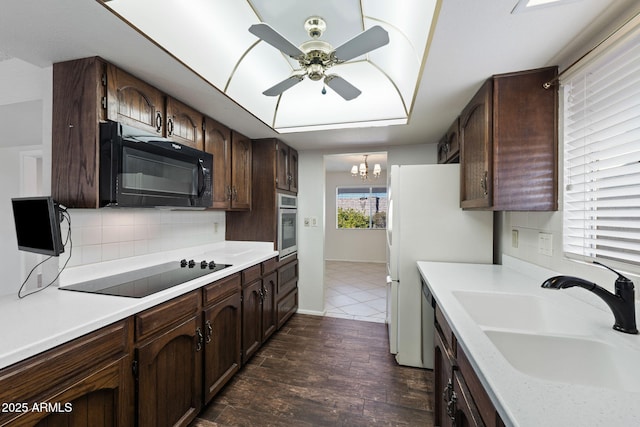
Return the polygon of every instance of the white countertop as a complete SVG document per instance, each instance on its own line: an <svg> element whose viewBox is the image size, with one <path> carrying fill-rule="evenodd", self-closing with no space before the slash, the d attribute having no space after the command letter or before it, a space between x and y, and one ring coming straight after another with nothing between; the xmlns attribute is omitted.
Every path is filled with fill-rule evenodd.
<svg viewBox="0 0 640 427"><path fill-rule="evenodd" d="M597 296L583 289L577 288L558 290L541 289L542 282L552 276L560 274L505 256L503 260L505 265L490 265L430 262L418 262L419 270L468 357L506 426L564 426L640 426L640 384L633 384L633 391L625 391L609 387L557 381L527 374L515 368L503 355L488 337L486 331L501 331L499 327L480 326L471 316L458 297L463 292L517 294L540 301L553 310L560 310L577 325L574 338L597 341L612 346L622 354L629 355L629 377L640 378L640 336L621 333L612 329L614 319L610 310ZM565 340L568 327L557 336ZM547 362L552 366L560 362L551 358ZM522 357L539 358L538 354L527 354ZM603 366L593 366L585 369L602 370ZM636 318L640 319L638 304L636 300ZM519 332L505 327L504 332ZM563 330L562 322L557 322L559 330ZM616 279L612 273L611 284ZM545 335L554 335L546 330ZM555 369L564 369L561 364Z"/></svg>
<svg viewBox="0 0 640 427"><path fill-rule="evenodd" d="M276 256L272 242L221 242L215 244L169 252L65 269L60 280L60 286L67 285L113 274L149 266L171 260L178 261L183 258L199 260L214 260L218 263L232 264L232 266L143 298L133 298L64 291L54 286L20 300L16 295L0 297L0 369L5 367L149 308Z"/></svg>

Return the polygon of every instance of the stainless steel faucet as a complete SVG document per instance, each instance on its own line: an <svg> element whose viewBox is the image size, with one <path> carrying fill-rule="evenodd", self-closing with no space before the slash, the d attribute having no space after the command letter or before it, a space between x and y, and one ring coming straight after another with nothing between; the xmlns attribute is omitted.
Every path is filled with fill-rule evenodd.
<svg viewBox="0 0 640 427"><path fill-rule="evenodd" d="M592 282L580 278L569 276L557 276L547 279L542 285L543 288L554 289L563 289L576 286L580 287L592 292L604 300L614 314L615 322L612 328L618 331L631 334L638 334L638 330L636 326L634 286L632 281L613 269L601 263L594 261L594 263L608 269L618 275L618 277L615 282L615 295Z"/></svg>

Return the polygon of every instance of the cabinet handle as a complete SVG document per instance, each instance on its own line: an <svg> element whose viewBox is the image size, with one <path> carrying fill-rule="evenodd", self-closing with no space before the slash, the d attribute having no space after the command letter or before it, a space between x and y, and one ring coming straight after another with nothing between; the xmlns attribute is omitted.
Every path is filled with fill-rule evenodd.
<svg viewBox="0 0 640 427"><path fill-rule="evenodd" d="M455 425L457 406L456 407L457 401L457 395L454 390L448 403L447 404L447 414L451 420L454 424Z"/></svg>
<svg viewBox="0 0 640 427"><path fill-rule="evenodd" d="M197 337L196 350L197 352L201 350L203 345L204 339L202 332L200 328L201 327L197 327L196 332Z"/></svg>
<svg viewBox="0 0 640 427"><path fill-rule="evenodd" d="M443 392L442 397L445 402L448 402L451 398L451 394L453 390L452 378L449 378L447 384L443 390Z"/></svg>
<svg viewBox="0 0 640 427"><path fill-rule="evenodd" d="M167 134L170 136L174 135L173 134L174 127L173 123L173 119L169 118L167 124Z"/></svg>
<svg viewBox="0 0 640 427"><path fill-rule="evenodd" d="M485 171L483 176L480 181L480 185L482 190L483 190L483 195L486 197L488 194L488 171Z"/></svg>
<svg viewBox="0 0 640 427"><path fill-rule="evenodd" d="M212 337L213 331L211 323L208 319L205 324L205 325L207 329L206 339L205 341L207 344L211 342L212 341Z"/></svg>
<svg viewBox="0 0 640 427"><path fill-rule="evenodd" d="M156 130L159 134L161 132L162 128L162 116L160 112L157 112L156 117Z"/></svg>
<svg viewBox="0 0 640 427"><path fill-rule="evenodd" d="M238 194L237 190L235 186L233 186L232 191L232 199L233 201L237 201L238 199Z"/></svg>

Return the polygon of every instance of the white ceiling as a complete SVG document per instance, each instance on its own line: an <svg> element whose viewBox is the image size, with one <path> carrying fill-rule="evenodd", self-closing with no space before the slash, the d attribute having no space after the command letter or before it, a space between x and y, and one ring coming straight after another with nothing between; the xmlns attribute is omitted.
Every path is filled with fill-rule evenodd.
<svg viewBox="0 0 640 427"><path fill-rule="evenodd" d="M494 74L558 64L561 69L606 35L605 29L624 17L640 11L640 3L635 0L582 0L517 14L510 14L518 0L441 0L435 30L408 125L400 126L323 131L279 135L262 121L242 108L166 51L115 16L96 0L60 0L43 2L39 0L4 0L0 21L0 52L41 67L60 61L97 55L155 85L170 95L181 99L251 138L278 137L299 150L313 149L361 152L376 149L383 152L388 146L423 143L435 143L485 79ZM172 12L162 9L162 1L158 1L158 8L151 12L171 25ZM310 9L308 15L316 13Z"/></svg>

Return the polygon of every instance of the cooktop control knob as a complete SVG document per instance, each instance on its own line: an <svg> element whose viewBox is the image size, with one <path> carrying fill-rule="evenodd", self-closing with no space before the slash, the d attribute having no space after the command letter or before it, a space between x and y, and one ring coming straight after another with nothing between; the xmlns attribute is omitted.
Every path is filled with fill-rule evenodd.
<svg viewBox="0 0 640 427"><path fill-rule="evenodd" d="M203 269L207 268L208 263L206 262L208 261L205 260L201 261L200 266Z"/></svg>
<svg viewBox="0 0 640 427"><path fill-rule="evenodd" d="M193 268L195 265L196 264L194 260L193 259L188 262L188 266L189 268Z"/></svg>
<svg viewBox="0 0 640 427"><path fill-rule="evenodd" d="M180 262L180 266L183 268L187 266L187 261L186 259L182 259Z"/></svg>
<svg viewBox="0 0 640 427"><path fill-rule="evenodd" d="M216 267L216 263L212 260L213 261L210 261L208 265L209 267L209 269L214 269Z"/></svg>

